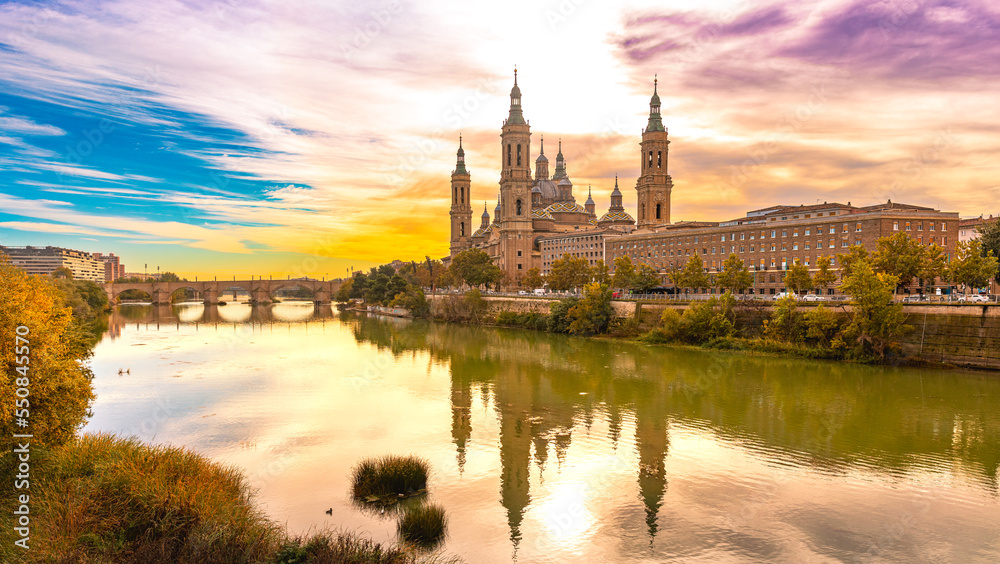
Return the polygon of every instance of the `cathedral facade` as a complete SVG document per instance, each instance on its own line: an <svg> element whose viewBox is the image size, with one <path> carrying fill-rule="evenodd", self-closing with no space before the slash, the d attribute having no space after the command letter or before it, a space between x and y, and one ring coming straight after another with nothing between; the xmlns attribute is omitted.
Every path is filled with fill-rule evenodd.
<svg viewBox="0 0 1000 564"><path fill-rule="evenodd" d="M651 230L670 224L671 177L667 172L668 137L660 115L660 100L657 94L655 80L648 123L642 134L640 149L641 173L636 183L638 223L625 211L616 178L609 211L598 218L596 206L589 192L584 206L577 203L560 140L554 166L550 176L549 161L544 152L544 138L539 139L539 153L531 168L531 131L522 113L521 94L515 70L514 85L510 94L510 110L501 130L501 161L500 190L492 218L484 205L480 226L474 232L472 228L471 175L465 165L465 153L460 138L456 167L451 176L451 234L449 259L462 251L475 248L485 251L504 272L509 283L516 283L530 268L543 268L542 245L545 238L564 233L583 235L592 232L602 238L629 233L636 229Z"/></svg>

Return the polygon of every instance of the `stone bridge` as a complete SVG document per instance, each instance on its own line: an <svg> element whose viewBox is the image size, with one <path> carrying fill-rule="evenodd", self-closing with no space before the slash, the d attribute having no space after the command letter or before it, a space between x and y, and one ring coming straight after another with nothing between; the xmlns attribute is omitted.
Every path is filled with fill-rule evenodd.
<svg viewBox="0 0 1000 564"><path fill-rule="evenodd" d="M116 302L120 294L127 290L140 290L150 295L153 304L170 304L173 293L182 289L190 289L199 292L206 304L216 304L224 293L236 290L241 290L251 295L251 303L264 303L274 301L273 294L283 288L292 288L297 287L309 289L313 294L314 303L323 304L330 303L333 296L343 283L340 279L328 281L295 279L276 280L257 278L248 280L223 280L201 281L163 282L159 281L149 282L105 283L103 287L112 303Z"/></svg>

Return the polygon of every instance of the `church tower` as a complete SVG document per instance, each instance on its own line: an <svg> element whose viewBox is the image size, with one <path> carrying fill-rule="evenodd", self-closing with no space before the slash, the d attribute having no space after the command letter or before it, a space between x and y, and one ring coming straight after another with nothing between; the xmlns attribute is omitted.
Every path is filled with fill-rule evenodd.
<svg viewBox="0 0 1000 564"><path fill-rule="evenodd" d="M515 68L515 82L510 94L511 104L508 118L503 124L501 136L501 149L502 169L500 183L500 215L494 219L500 229L500 268L508 273L512 281L532 267L532 211L530 191L532 183L530 153L530 128L523 118L521 103L521 94L517 81L517 72Z"/></svg>
<svg viewBox="0 0 1000 564"><path fill-rule="evenodd" d="M470 197L471 176L465 166L465 154L460 137L460 144L457 154L457 163L451 177L451 191L452 199L450 211L451 223L450 255L453 257L459 253L470 248L472 234L473 230L471 222L472 212Z"/></svg>
<svg viewBox="0 0 1000 564"><path fill-rule="evenodd" d="M670 176L667 172L668 135L660 114L660 99L657 93L657 80L654 79L654 93L650 101L650 113L647 125L642 134L641 151L641 174L636 184L637 198L638 229L662 226L670 224L670 203L673 184Z"/></svg>

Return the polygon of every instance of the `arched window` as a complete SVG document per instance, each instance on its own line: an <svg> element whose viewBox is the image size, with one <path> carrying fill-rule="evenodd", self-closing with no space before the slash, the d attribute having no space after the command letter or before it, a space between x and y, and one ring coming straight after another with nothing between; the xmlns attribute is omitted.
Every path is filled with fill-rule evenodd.
<svg viewBox="0 0 1000 564"><path fill-rule="evenodd" d="M645 219L645 205L644 203L640 205L640 219Z"/></svg>
<svg viewBox="0 0 1000 564"><path fill-rule="evenodd" d="M522 149L521 144L517 144L517 166L521 166L522 162Z"/></svg>
<svg viewBox="0 0 1000 564"><path fill-rule="evenodd" d="M516 199L516 215L520 216L521 214L522 216L522 202L519 198L517 201Z"/></svg>
<svg viewBox="0 0 1000 564"><path fill-rule="evenodd" d="M655 218L658 220L662 219L661 218L661 204L657 203L656 205L655 214Z"/></svg>
<svg viewBox="0 0 1000 564"><path fill-rule="evenodd" d="M465 236L465 227L464 222L461 222L460 225L460 236Z"/></svg>
<svg viewBox="0 0 1000 564"><path fill-rule="evenodd" d="M460 199L460 204L463 204L464 206L464 187L460 187L459 189Z"/></svg>
<svg viewBox="0 0 1000 564"><path fill-rule="evenodd" d="M648 168L652 168L653 162L653 151L649 151L648 162Z"/></svg>
<svg viewBox="0 0 1000 564"><path fill-rule="evenodd" d="M508 144L507 151L507 165L510 166L511 164L511 157L512 153L511 150L511 146L512 145Z"/></svg>
<svg viewBox="0 0 1000 564"><path fill-rule="evenodd" d="M657 168L661 168L662 155L662 151L657 151Z"/></svg>

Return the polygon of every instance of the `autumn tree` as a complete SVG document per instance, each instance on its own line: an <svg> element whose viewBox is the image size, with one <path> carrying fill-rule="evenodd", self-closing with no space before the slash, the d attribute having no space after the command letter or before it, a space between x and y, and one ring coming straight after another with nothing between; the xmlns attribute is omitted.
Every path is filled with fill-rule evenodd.
<svg viewBox="0 0 1000 564"><path fill-rule="evenodd" d="M785 276L784 281L785 286L793 293L797 294L801 290L807 290L814 287L814 282L807 267L802 264L797 258L788 269Z"/></svg>
<svg viewBox="0 0 1000 564"><path fill-rule="evenodd" d="M4 373L0 376L0 443L8 453L12 447L12 435L26 431L15 425L19 409L30 412L30 430L33 445L56 446L67 442L83 424L94 396L91 381L92 375L85 362L92 352L89 343L90 335L74 320L62 294L48 278L29 275L9 263L6 258L0 257L0 330L10 345L0 349L0 365Z"/></svg>
<svg viewBox="0 0 1000 564"><path fill-rule="evenodd" d="M924 248L924 255L920 270L917 275L921 282L921 287L926 288L932 286L937 278L943 278L946 272L947 264L946 256L943 248L934 243Z"/></svg>
<svg viewBox="0 0 1000 564"><path fill-rule="evenodd" d="M659 275L654 268L646 264L640 264L636 269L630 287L633 291L641 294L646 293L653 288L659 287L661 283Z"/></svg>
<svg viewBox="0 0 1000 564"><path fill-rule="evenodd" d="M979 288L987 285L991 279L997 276L998 262L992 251L987 251L986 255L982 255L982 244L979 238L964 242L960 241L956 244L956 252L955 257L947 267L947 278L954 284L964 286L966 290L970 288Z"/></svg>
<svg viewBox="0 0 1000 564"><path fill-rule="evenodd" d="M541 288L544 284L544 280L538 267L533 267L528 269L523 279L523 284L529 288Z"/></svg>
<svg viewBox="0 0 1000 564"><path fill-rule="evenodd" d="M591 281L601 284L611 284L611 278L608 267L603 260L597 260L590 270Z"/></svg>
<svg viewBox="0 0 1000 564"><path fill-rule="evenodd" d="M869 254L863 245L853 245L848 248L847 253L837 255L838 260L841 268L841 278L842 280L850 276L853 272L854 265L861 261L869 261Z"/></svg>
<svg viewBox="0 0 1000 564"><path fill-rule="evenodd" d="M985 258L989 252L995 257L1000 258L1000 219L992 219L985 222L982 226L977 229L981 243L981 252ZM993 277L998 282L1000 282L1000 271Z"/></svg>
<svg viewBox="0 0 1000 564"><path fill-rule="evenodd" d="M629 256L619 256L614 261L615 268L611 283L613 287L624 289L629 288L632 284L633 279L635 275L635 266Z"/></svg>
<svg viewBox="0 0 1000 564"><path fill-rule="evenodd" d="M492 259L483 251L479 249L470 249L458 253L452 260L451 267L453 275L470 286L479 287L485 284L495 284L501 279L502 275L500 268L493 264Z"/></svg>
<svg viewBox="0 0 1000 564"><path fill-rule="evenodd" d="M717 275L716 282L720 288L731 291L733 293L740 293L753 286L753 276L749 272L743 260L738 257L735 253L731 253L728 258L724 261L722 271Z"/></svg>
<svg viewBox="0 0 1000 564"><path fill-rule="evenodd" d="M907 287L919 273L923 264L925 253L923 247L903 231L888 237L878 238L876 250L872 256L871 265L876 270L896 277L898 281L897 290Z"/></svg>
<svg viewBox="0 0 1000 564"><path fill-rule="evenodd" d="M590 277L589 266L586 259L581 257L574 257L567 253L562 258L554 260L551 266L550 273L547 277L550 289L561 291L582 287L589 281Z"/></svg>
<svg viewBox="0 0 1000 564"><path fill-rule="evenodd" d="M584 293L582 298L569 308L566 318L569 322L568 332L572 334L585 335L591 335L606 332L613 315L611 300L612 293L610 287L606 284L595 283L587 284L584 288Z"/></svg>
<svg viewBox="0 0 1000 564"><path fill-rule="evenodd" d="M703 262L699 254L694 253L682 269L671 273L672 282L678 287L688 289L695 289L708 287L710 283L708 275L705 271Z"/></svg>
<svg viewBox="0 0 1000 564"><path fill-rule="evenodd" d="M902 304L892 302L894 291L898 284L898 279L892 275L875 271L867 260L859 260L852 264L851 274L843 279L841 288L852 300L851 320L843 332L845 342L852 347L855 356L866 358L883 358L890 352L898 347L898 339L913 328L905 324L905 317Z"/></svg>
<svg viewBox="0 0 1000 564"><path fill-rule="evenodd" d="M825 293L828 286L836 282L837 278L837 274L831 270L832 261L830 256L821 256L816 260L817 271L813 278L813 286L820 289Z"/></svg>

